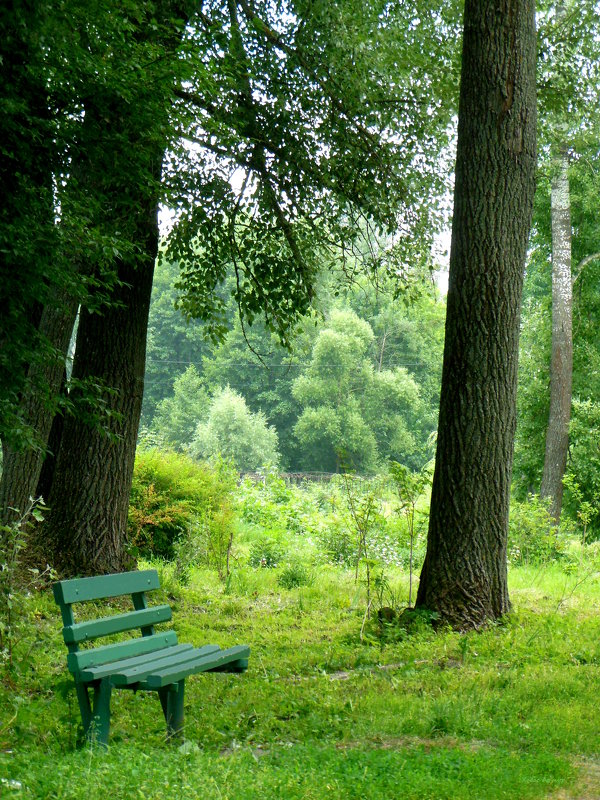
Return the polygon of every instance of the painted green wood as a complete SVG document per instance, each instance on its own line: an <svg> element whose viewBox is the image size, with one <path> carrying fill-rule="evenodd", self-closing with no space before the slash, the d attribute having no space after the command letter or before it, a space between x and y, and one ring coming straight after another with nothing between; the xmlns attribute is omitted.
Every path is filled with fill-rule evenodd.
<svg viewBox="0 0 600 800"><path fill-rule="evenodd" d="M191 644L178 645L175 631L156 634L152 625L172 619L172 612L168 605L148 607L145 592L160 587L156 570L149 570L62 581L53 587L55 600L60 607L63 624L63 637L68 648L67 664L74 677L84 730L89 740L107 745L110 727L110 702L113 685L121 688L157 690L164 714L169 737L177 736L183 731L185 678L189 675L206 671L242 671L247 668L249 652L248 646L236 646L223 651L215 644L195 649ZM71 604L114 597L125 594L131 594L134 611L76 624ZM143 636L125 641L79 651L78 643L139 628ZM94 700L92 707L89 692L93 689Z"/></svg>
<svg viewBox="0 0 600 800"><path fill-rule="evenodd" d="M116 597L120 595L149 591L160 587L157 570L146 570L144 571L135 571L85 578L76 578L55 583L53 587L54 597L59 605Z"/></svg>
<svg viewBox="0 0 600 800"><path fill-rule="evenodd" d="M84 733L87 733L92 719L92 711L88 691L88 687L77 680L75 680L76 693L81 714Z"/></svg>
<svg viewBox="0 0 600 800"><path fill-rule="evenodd" d="M228 663L247 659L250 651L248 646L240 645L189 661L182 665L168 669L159 670L145 678L144 685L151 689L156 689L181 680L190 675L206 671L222 668Z"/></svg>
<svg viewBox="0 0 600 800"><path fill-rule="evenodd" d="M183 651L172 647L167 651L162 651L146 658L145 662L141 662L136 665L123 666L114 670L111 675L112 684L116 686L126 685L144 680L149 675L159 671L171 670L177 667L184 667L187 663L192 661L196 662L203 657L220 652L220 647L216 645L207 645L199 649L193 648L190 644L190 649Z"/></svg>
<svg viewBox="0 0 600 800"><path fill-rule="evenodd" d="M104 672L104 666L109 670L106 674L110 674L116 665L120 666L128 662L138 661L142 662L152 658L153 654L157 652L171 651L176 648L192 648L194 645L178 645L177 637L174 631L169 631L163 634L156 634L150 637L141 637L111 645L77 652L67 656L67 662L71 672L78 673L81 680L87 681L101 677L98 671Z"/></svg>
<svg viewBox="0 0 600 800"><path fill-rule="evenodd" d="M144 609L148 607L146 596L144 592L136 592L132 594L132 599L133 605L135 610L140 610ZM147 637L153 635L155 631L153 626L146 626L141 629L142 636Z"/></svg>
<svg viewBox="0 0 600 800"><path fill-rule="evenodd" d="M167 710L165 715L167 726L167 732L168 738L179 737L183 730L184 716L184 702L185 680L183 679L176 684L170 687L167 696Z"/></svg>
<svg viewBox="0 0 600 800"><path fill-rule="evenodd" d="M219 666L212 668L207 671L214 672L218 672L239 673L244 672L248 669L249 658L241 658L234 661L231 661Z"/></svg>
<svg viewBox="0 0 600 800"><path fill-rule="evenodd" d="M110 676L113 685L124 685L135 682L135 680L115 681L114 676L138 669L144 670L149 663L156 665L183 657L194 649L193 644L180 644L150 653L85 669L79 675L80 679L87 682Z"/></svg>
<svg viewBox="0 0 600 800"><path fill-rule="evenodd" d="M94 707L92 720L86 734L90 740L94 741L103 746L107 746L110 728L110 703L112 686L109 679L102 679L94 690Z"/></svg>
<svg viewBox="0 0 600 800"><path fill-rule="evenodd" d="M169 605L160 605L138 611L134 611L94 620L78 623L63 629L63 636L65 643L77 643L94 639L170 620L173 614Z"/></svg>

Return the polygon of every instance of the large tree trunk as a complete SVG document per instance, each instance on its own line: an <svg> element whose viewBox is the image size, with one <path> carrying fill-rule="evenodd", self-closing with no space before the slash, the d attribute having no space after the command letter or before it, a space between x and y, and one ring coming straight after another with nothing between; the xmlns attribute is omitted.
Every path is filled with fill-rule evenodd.
<svg viewBox="0 0 600 800"><path fill-rule="evenodd" d="M43 65L45 4L35 1L16 0L0 7L0 62L2 66L2 79L0 83L0 143L0 434L6 461L14 447L23 447L32 434L20 415L19 405L27 384L27 374L34 358L37 341L36 334L46 293L53 290L52 280L56 269L53 237L54 221L52 174L56 161L55 128L47 100L46 77Z"/></svg>
<svg viewBox="0 0 600 800"><path fill-rule="evenodd" d="M437 612L442 620L459 629L475 628L509 611L506 558L509 500L516 413L517 365L521 291L535 185L536 148L535 47L534 0L466 0L455 187L445 345L435 473L433 483L427 551L417 597L417 606Z"/></svg>
<svg viewBox="0 0 600 800"><path fill-rule="evenodd" d="M570 197L568 171L568 157L566 153L562 156L559 175L553 180L551 192L552 266L552 346L550 376L550 407L547 432L543 473L540 493L543 498L550 498L552 515L558 525L560 520L563 491L562 482L567 463L571 406L573 361L572 318L571 227Z"/></svg>
<svg viewBox="0 0 600 800"><path fill-rule="evenodd" d="M108 388L102 395L110 414L106 430L78 416L66 418L52 484L49 519L44 527L44 536L52 549L54 563L63 574L91 574L120 571L128 564L123 547L143 389L147 325L154 263L158 241L157 204L146 203L139 221L140 244L144 249L143 263L121 263L119 271L120 286L111 297L115 304L101 315L82 311L78 332L73 377L79 380L100 377Z"/></svg>
<svg viewBox="0 0 600 800"><path fill-rule="evenodd" d="M103 148L105 120L112 113L109 104L99 110L95 101L88 99L84 120L73 143L73 152L68 180L60 192L59 199L64 224L74 226L76 232L61 243L60 254L64 263L63 269L65 288L56 287L49 295L42 310L37 332L39 339L38 351L29 366L26 382L17 407L20 419L29 427L34 441L13 448L8 440L4 444L3 472L0 481L0 520L7 523L16 518L32 496L39 496L38 487L60 391L64 385L65 367L80 298L76 297L76 293L82 294L84 274L88 277L96 271L95 265L85 258L86 248L80 241L88 238L95 246L94 233L77 224L77 216L82 208L93 208L98 201L97 192L102 190L106 165L98 150ZM48 500L51 481L50 461L46 465L44 480L44 500ZM59 441L55 441L53 454L57 454Z"/></svg>
<svg viewBox="0 0 600 800"><path fill-rule="evenodd" d="M80 398L87 415L80 413L66 417L49 497L50 510L42 531L43 543L58 570L64 574L91 574L119 571L128 565L124 547L130 491L143 390L147 327L154 266L158 245L158 207L162 158L168 142L168 111L174 77L169 67L183 30L177 2L166 0L154 9L163 26L142 26L136 34L136 47L148 43L155 71L135 85L128 86L130 94L124 97L117 86L100 85L86 101L86 113L99 127L94 140L90 137L86 151L90 164L87 185L100 232L121 242L110 289L106 289L105 273L98 272L99 284L108 295L101 309L81 310L72 377L77 388L81 382L97 383L101 396L90 404ZM157 49L162 48L162 58L156 58Z"/></svg>

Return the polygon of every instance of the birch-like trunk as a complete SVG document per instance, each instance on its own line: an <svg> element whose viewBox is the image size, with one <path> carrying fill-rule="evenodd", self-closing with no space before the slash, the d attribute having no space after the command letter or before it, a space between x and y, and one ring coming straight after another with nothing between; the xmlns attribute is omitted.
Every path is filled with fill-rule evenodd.
<svg viewBox="0 0 600 800"><path fill-rule="evenodd" d="M540 496L551 500L551 513L557 524L560 520L563 491L562 483L567 461L572 388L573 356L572 324L571 217L568 169L568 158L566 153L561 156L560 171L554 180L551 189L552 267L552 344L550 378L550 407Z"/></svg>

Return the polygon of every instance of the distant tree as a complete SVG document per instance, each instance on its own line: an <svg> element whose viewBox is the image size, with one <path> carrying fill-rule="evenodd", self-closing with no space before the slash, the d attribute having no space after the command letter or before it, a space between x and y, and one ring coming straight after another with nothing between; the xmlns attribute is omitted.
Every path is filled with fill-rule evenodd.
<svg viewBox="0 0 600 800"><path fill-rule="evenodd" d="M589 0L580 3L547 1L538 5L539 33L538 79L540 159L529 263L527 267L519 380L519 412L515 458L515 488L520 497L537 490L551 501L555 520L559 520L563 492L562 479L566 468L572 476L578 472L577 458L582 451L580 438L575 448L569 433L571 410L577 416L586 405L579 402L596 399L599 389L595 367L597 360L597 292L590 289L597 283L600 265L600 245L596 216L600 187L598 179L598 119L595 110L600 100L600 53L598 49L600 26L597 3ZM586 423L574 418L572 430L582 431ZM582 473L578 486L587 484ZM552 332L547 325L552 317Z"/></svg>
<svg viewBox="0 0 600 800"><path fill-rule="evenodd" d="M204 385L203 381L195 367L191 365L173 381L173 394L159 402L152 420L151 430L158 438L178 451L185 451L192 439L198 423L206 416L209 403L209 397Z"/></svg>
<svg viewBox="0 0 600 800"><path fill-rule="evenodd" d="M167 259L158 257L155 268L148 324L148 334L141 424L146 427L150 426L154 415L160 402L170 396L176 379L192 364L201 373L203 357L209 356L213 348L206 336L204 326L198 321L186 319L176 305L178 295L175 285L179 275L178 265ZM235 312L232 308L232 318Z"/></svg>
<svg viewBox="0 0 600 800"><path fill-rule="evenodd" d="M374 370L373 389L361 402L375 436L381 458L404 457L413 469L418 469L432 456L427 439L435 429L439 400L445 305L432 291L431 282L422 281L420 294L409 304L394 296L394 283L379 273L375 282L360 274L347 287L343 275L329 270L318 275L318 311L303 318L291 341L291 351L286 350L259 319L251 326L244 325L231 308L232 326L221 343L212 344L205 339L205 326L199 321L182 319L176 307L177 293L172 284L176 270L175 265L163 263L157 269L150 315L148 355L142 424L155 430L152 415L160 416L159 428L166 430L170 427L161 412L174 381L193 361L208 391L213 393L226 385L242 394L252 412L263 411L278 434L282 469L301 470L303 455L293 431L303 408L292 392L293 381L305 373L316 337L323 328L329 327L328 317L333 309L353 308L359 318L369 322L375 335L367 353ZM392 396L383 387L392 381L401 385L395 406L383 410L379 399ZM418 399L413 391L402 401L413 380L418 387ZM410 432L394 421L398 412ZM315 459L313 469L320 469Z"/></svg>
<svg viewBox="0 0 600 800"><path fill-rule="evenodd" d="M556 522L560 521L563 491L563 478L567 466L573 378L573 326L572 223L570 183L570 162L576 158L578 149L594 127L596 142L598 133L597 114L587 111L600 103L600 81L598 35L600 31L597 2L590 0L575 4L567 0L558 0L540 14L543 24L541 40L544 58L540 59L543 90L541 96L544 124L542 130L550 155L551 186L550 191L550 218L552 259L552 345L550 369L550 399L544 461L540 490L541 497L550 499L552 514Z"/></svg>
<svg viewBox="0 0 600 800"><path fill-rule="evenodd" d="M305 371L293 384L292 393L303 409L295 426L295 433L300 446L299 458L304 469L336 471L343 467L365 472L374 472L383 458L409 458L416 451L416 441L409 422L423 409L417 385L404 368L376 371L372 361L374 335L370 325L350 310L334 309L315 340L311 360Z"/></svg>
<svg viewBox="0 0 600 800"><path fill-rule="evenodd" d="M188 448L191 455L199 459L209 459L217 456L231 461L239 471L254 471L266 466L277 466L279 459L276 431L268 424L265 416L261 412L253 413L249 410L243 397L229 388L225 388L216 394L209 406L205 421L199 422Z"/></svg>

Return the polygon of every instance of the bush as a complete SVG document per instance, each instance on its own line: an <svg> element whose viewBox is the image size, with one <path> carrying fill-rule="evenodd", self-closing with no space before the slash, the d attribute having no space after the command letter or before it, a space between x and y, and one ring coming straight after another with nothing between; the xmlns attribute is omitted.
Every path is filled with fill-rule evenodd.
<svg viewBox="0 0 600 800"><path fill-rule="evenodd" d="M301 536L315 533L318 526L317 518L320 517L315 504L306 490L287 485L283 479L268 472L263 480L257 481L246 479L242 485L240 508L241 517L244 522L263 527L284 531Z"/></svg>
<svg viewBox="0 0 600 800"><path fill-rule="evenodd" d="M278 585L289 590L303 586L311 585L312 581L312 577L306 567L301 563L292 563L285 567L282 571L277 580Z"/></svg>
<svg viewBox="0 0 600 800"><path fill-rule="evenodd" d="M240 508L241 517L244 522L263 527L274 527L283 526L283 514L281 506L273 498L267 486L261 482L255 482L247 478L242 485Z"/></svg>
<svg viewBox="0 0 600 800"><path fill-rule="evenodd" d="M531 495L526 502L513 501L510 508L508 550L508 559L510 564L537 564L555 560L561 560L565 558L567 549L565 535L563 530L554 526L548 507L548 503L535 496Z"/></svg>
<svg viewBox="0 0 600 800"><path fill-rule="evenodd" d="M355 567L358 557L358 543L356 534L349 530L345 521L341 517L330 515L328 521L319 534L318 538L320 546L325 555L327 562L344 567Z"/></svg>
<svg viewBox="0 0 600 800"><path fill-rule="evenodd" d="M134 555L172 559L177 549L181 550L183 539L193 539L192 546L183 548L194 560L215 568L222 574L226 569L226 560L233 536L233 494L235 487L235 473L224 461L211 465L196 462L186 455L154 449L139 451L136 458L129 513L128 541Z"/></svg>
<svg viewBox="0 0 600 800"><path fill-rule="evenodd" d="M278 566L285 554L285 550L277 540L268 536L263 536L253 542L250 548L249 559L249 565L256 568L260 567L265 568L275 568Z"/></svg>

